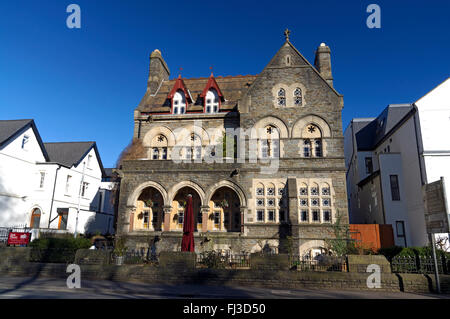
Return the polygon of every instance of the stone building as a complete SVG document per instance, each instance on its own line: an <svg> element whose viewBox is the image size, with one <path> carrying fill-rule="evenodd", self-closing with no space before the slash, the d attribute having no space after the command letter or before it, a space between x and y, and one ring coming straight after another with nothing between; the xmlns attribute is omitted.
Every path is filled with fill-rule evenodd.
<svg viewBox="0 0 450 319"><path fill-rule="evenodd" d="M159 50L153 51L150 57L150 67L147 91L134 113L134 138L141 140L148 155L142 159L124 161L118 171L121 181L117 234L127 237L129 246L136 248L149 246L155 237L159 238L157 250L179 250L181 245L183 214L186 195L193 194L196 225L196 250L217 249L239 252L252 252L268 249L277 252L291 252L302 255L320 253L326 246L325 238L334 238L332 225L340 218L342 223L348 223L341 111L343 107L343 97L333 87L329 47L322 43L316 51L315 66L311 65L289 41L289 31L285 30L286 41L259 75L215 77L212 73L209 78L169 79L169 69Z"/></svg>

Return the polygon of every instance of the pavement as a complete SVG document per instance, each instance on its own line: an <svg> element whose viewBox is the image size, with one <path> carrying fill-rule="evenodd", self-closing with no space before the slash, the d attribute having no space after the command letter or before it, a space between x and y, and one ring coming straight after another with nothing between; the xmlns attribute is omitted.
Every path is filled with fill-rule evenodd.
<svg viewBox="0 0 450 319"><path fill-rule="evenodd" d="M355 290L291 289L276 289L247 287L225 286L191 285L173 285L151 284L97 280L81 280L81 288L67 288L66 279L23 277L12 277L0 276L0 299L122 299L185 299L189 298L214 299L450 299L450 295L425 294L394 292Z"/></svg>

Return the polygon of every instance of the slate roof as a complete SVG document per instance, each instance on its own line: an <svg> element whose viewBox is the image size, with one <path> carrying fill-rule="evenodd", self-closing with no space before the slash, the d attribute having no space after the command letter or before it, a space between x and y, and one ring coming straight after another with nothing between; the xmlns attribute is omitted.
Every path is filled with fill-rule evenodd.
<svg viewBox="0 0 450 319"><path fill-rule="evenodd" d="M0 145L4 144L7 141L14 135L17 133L26 126L32 123L34 121L31 119L22 119L20 120L0 120Z"/></svg>
<svg viewBox="0 0 450 319"><path fill-rule="evenodd" d="M238 75L236 76L220 76L214 77L225 99L221 104L221 110L228 111L234 110L237 104L237 102L248 89L257 77L256 75ZM167 98L175 83L176 79L165 81L163 81L156 95L152 96L148 90L138 106L138 110L144 113L146 112L153 113L163 113L171 111L171 107L170 100ZM203 78L193 78L189 79L185 78L182 79L191 96L194 103L187 106L187 112L203 112L203 99L199 96L205 88L207 84L209 77L205 77Z"/></svg>
<svg viewBox="0 0 450 319"><path fill-rule="evenodd" d="M71 167L78 164L81 160L90 150L95 144L95 142L57 142L55 143L44 143L45 147L46 148L51 162L59 163L67 167Z"/></svg>
<svg viewBox="0 0 450 319"><path fill-rule="evenodd" d="M356 133L356 138L358 151L373 150L395 127L398 124L412 111L414 110L413 104L392 104L387 106L377 118L368 123L364 121L357 122L362 128Z"/></svg>
<svg viewBox="0 0 450 319"><path fill-rule="evenodd" d="M43 154L45 159L49 161L49 158L46 150L36 126L33 119L20 119L18 120L0 120L0 146L2 146L8 142L11 139L15 138L21 132L30 127L33 129L35 136Z"/></svg>

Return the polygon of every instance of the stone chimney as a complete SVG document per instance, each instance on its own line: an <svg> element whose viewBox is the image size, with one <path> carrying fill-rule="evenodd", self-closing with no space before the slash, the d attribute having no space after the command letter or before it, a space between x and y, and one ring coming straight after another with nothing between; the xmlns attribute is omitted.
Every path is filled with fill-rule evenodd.
<svg viewBox="0 0 450 319"><path fill-rule="evenodd" d="M162 81L169 79L170 72L168 68L166 63L162 57L161 52L157 49L151 53L150 58L149 76L147 85L149 90L151 94L155 94L160 86Z"/></svg>
<svg viewBox="0 0 450 319"><path fill-rule="evenodd" d="M333 80L331 68L330 48L324 43L321 43L319 47L317 49L315 55L315 61L314 63L316 68L326 81L332 86L333 86Z"/></svg>

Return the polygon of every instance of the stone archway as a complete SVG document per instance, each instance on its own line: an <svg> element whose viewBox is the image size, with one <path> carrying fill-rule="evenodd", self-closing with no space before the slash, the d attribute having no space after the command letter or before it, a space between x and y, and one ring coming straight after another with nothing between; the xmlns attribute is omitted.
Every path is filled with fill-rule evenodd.
<svg viewBox="0 0 450 319"><path fill-rule="evenodd" d="M241 202L239 196L234 189L227 185L225 186L220 186L211 194L209 202L210 214L208 230L228 232L240 232L242 223Z"/></svg>
<svg viewBox="0 0 450 319"><path fill-rule="evenodd" d="M143 189L140 194L135 203L135 212L131 213L130 219L131 229L137 231L162 231L162 227L164 219L164 213L163 209L164 205L164 200L163 196L159 190L152 186L150 186Z"/></svg>
<svg viewBox="0 0 450 319"><path fill-rule="evenodd" d="M201 230L203 221L201 210L201 203L202 203L200 194L191 186L184 186L179 188L175 194L171 203L171 211L168 217L165 222L170 230L177 231L183 231L184 217L187 201L187 196L192 194L193 200L194 226L195 231Z"/></svg>
<svg viewBox="0 0 450 319"><path fill-rule="evenodd" d="M146 181L135 188L135 189L128 198L127 202L127 206L130 207L135 207L136 202L138 198L144 189L148 187L153 187L157 189L161 194L164 200L163 205L167 205L169 203L168 199L168 195L166 189L160 184L156 182L152 181Z"/></svg>

